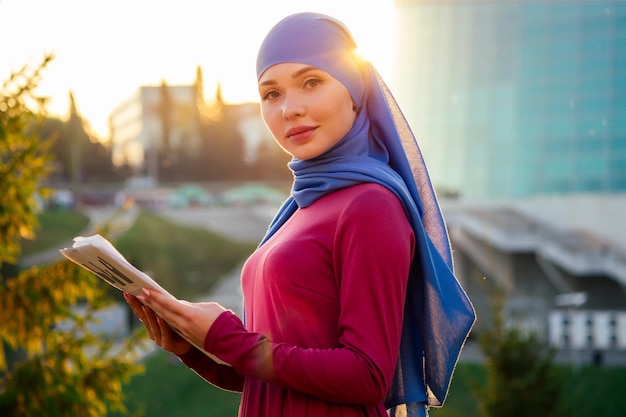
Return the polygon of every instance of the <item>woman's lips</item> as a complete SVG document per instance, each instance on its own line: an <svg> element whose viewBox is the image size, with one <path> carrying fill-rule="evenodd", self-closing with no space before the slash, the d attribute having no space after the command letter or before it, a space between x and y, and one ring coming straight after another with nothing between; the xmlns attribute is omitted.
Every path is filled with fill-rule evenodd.
<svg viewBox="0 0 626 417"><path fill-rule="evenodd" d="M287 131L286 135L289 140L297 142L305 141L312 135L316 128L316 126L297 126L299 127L292 128Z"/></svg>

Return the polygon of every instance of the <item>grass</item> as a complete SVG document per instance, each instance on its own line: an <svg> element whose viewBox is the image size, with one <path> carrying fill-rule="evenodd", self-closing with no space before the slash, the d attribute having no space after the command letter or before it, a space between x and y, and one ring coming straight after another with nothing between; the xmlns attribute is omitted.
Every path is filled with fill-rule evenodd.
<svg viewBox="0 0 626 417"><path fill-rule="evenodd" d="M567 388L568 392L567 400L572 409L580 413L581 416L591 416L614 417L623 416L626 408L626 399L624 395L626 392L626 367L605 368L593 367L584 367L578 372L569 372Z"/></svg>
<svg viewBox="0 0 626 417"><path fill-rule="evenodd" d="M147 212L142 212L129 230L115 240L115 246L131 263L152 276L166 289L179 298L192 299L198 295L207 292L219 278L230 272L252 253L256 244L234 242L205 229L179 225Z"/></svg>
<svg viewBox="0 0 626 417"><path fill-rule="evenodd" d="M22 240L21 255L26 256L60 245L69 241L87 227L89 223L89 219L86 215L77 212L57 210L55 211L47 211L38 215L39 228L35 232L37 237L33 240Z"/></svg>
<svg viewBox="0 0 626 417"><path fill-rule="evenodd" d="M623 417L626 405L624 394L626 390L626 367L597 367L587 366L575 371L564 365L560 370L565 380L564 395L563 402L573 417ZM478 417L478 401L474 393L476 386L483 386L486 382L486 371L484 365L473 363L460 363L457 367L447 400L444 407L439 409L431 409L430 417Z"/></svg>
<svg viewBox="0 0 626 417"><path fill-rule="evenodd" d="M146 372L135 376L124 388L126 399L125 404L130 412L141 410L143 416L156 417L160 416L175 417L236 417L240 398L240 394L221 390L206 382L187 368L174 357L163 351L159 351L145 359ZM109 417L120 417L125 414L109 413Z"/></svg>
<svg viewBox="0 0 626 417"><path fill-rule="evenodd" d="M429 413L431 417L476 417L478 405L474 393L473 385L477 384L481 385L485 383L486 379L485 367L481 364L471 363L458 363L446 402L443 408L432 408Z"/></svg>

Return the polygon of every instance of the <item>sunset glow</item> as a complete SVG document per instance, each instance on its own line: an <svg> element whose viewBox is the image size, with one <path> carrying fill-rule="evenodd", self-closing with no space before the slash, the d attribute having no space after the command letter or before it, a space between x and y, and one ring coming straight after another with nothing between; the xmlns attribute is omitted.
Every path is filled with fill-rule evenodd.
<svg viewBox="0 0 626 417"><path fill-rule="evenodd" d="M70 0L1 0L0 5L0 34L5 41L0 44L0 79L5 80L9 74L27 63L37 64L46 52L53 52L56 57L45 71L38 93L51 98L48 110L54 115L65 117L68 111L69 91L73 92L79 110L97 135L104 140L108 136L107 117L115 107L129 97L142 85L158 85L163 80L170 84L190 84L195 80L196 65L202 66L206 99L211 100L219 81L226 101L234 103L258 100L254 69L257 49L265 33L282 17L298 11L313 11L330 14L345 22L359 43L359 51L371 60L384 76L388 73L393 50L393 0L236 0L214 3L183 0L177 2L140 0L129 2L114 0L106 2Z"/></svg>

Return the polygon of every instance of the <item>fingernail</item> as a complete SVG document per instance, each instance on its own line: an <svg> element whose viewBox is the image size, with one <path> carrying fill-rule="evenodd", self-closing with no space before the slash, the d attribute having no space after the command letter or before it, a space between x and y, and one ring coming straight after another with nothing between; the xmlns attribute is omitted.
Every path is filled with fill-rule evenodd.
<svg viewBox="0 0 626 417"><path fill-rule="evenodd" d="M142 292L145 296L149 297L150 295L150 293L147 288L142 288Z"/></svg>

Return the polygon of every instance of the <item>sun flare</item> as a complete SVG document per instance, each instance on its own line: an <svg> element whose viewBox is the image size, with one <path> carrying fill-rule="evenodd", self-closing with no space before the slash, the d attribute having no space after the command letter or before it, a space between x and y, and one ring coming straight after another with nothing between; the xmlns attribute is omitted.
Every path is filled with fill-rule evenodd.
<svg viewBox="0 0 626 417"><path fill-rule="evenodd" d="M236 0L220 3L219 7L201 6L192 0L181 0L175 3L140 0L129 2L114 0L101 4L76 0L62 0L51 2L44 0L5 0L0 3L0 33L7 39L15 38L12 34L23 33L19 41L0 43L0 79L4 79L28 61L36 62L46 52L54 52L56 57L44 72L38 92L50 98L48 109L52 115L66 117L69 109L69 91L73 93L79 110L97 136L105 140L108 136L108 115L143 85L158 85L164 80L170 84L189 84L195 81L197 65L202 68L206 99L211 100L219 82L225 100L232 103L258 101L254 69L257 49L268 30L285 15L303 11L314 11L329 14L343 21L350 29L358 43L360 52L372 62L385 77L389 70L393 39L393 0L264 0ZM34 18L29 23L30 31L24 31L22 15ZM79 19L73 17L82 15L99 17ZM38 10L37 14L30 13L34 7Z"/></svg>

